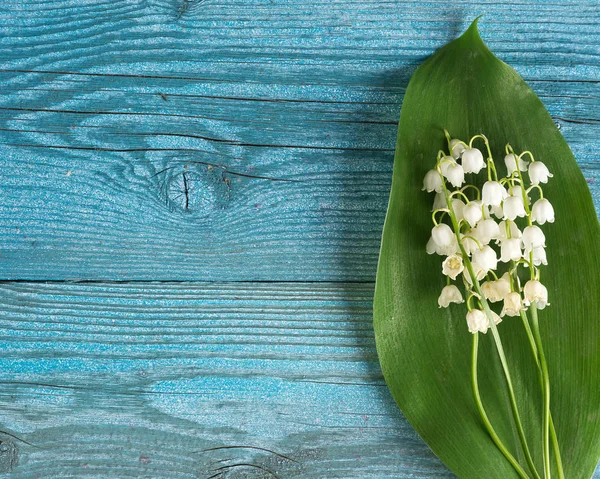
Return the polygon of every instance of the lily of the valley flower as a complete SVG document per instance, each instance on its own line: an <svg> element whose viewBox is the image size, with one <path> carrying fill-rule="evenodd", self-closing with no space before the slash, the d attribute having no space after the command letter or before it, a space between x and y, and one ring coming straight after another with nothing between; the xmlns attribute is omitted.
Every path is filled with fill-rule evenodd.
<svg viewBox="0 0 600 479"><path fill-rule="evenodd" d="M501 246L501 253L500 262L518 261L522 256L521 244L521 240L517 238L510 238L502 241Z"/></svg>
<svg viewBox="0 0 600 479"><path fill-rule="evenodd" d="M485 245L480 249L473 252L473 261L479 265L484 271L495 270L497 267L497 257L496 253L489 245Z"/></svg>
<svg viewBox="0 0 600 479"><path fill-rule="evenodd" d="M481 169L485 168L485 164L484 160L483 155L479 149L475 148L467 148L462 153L462 165L465 173L479 173Z"/></svg>
<svg viewBox="0 0 600 479"><path fill-rule="evenodd" d="M513 291L507 294L504 299L504 302L501 314L502 317L507 316L519 316L521 311L525 309L521 297L519 293Z"/></svg>
<svg viewBox="0 0 600 479"><path fill-rule="evenodd" d="M454 163L448 163L444 173L443 173L452 186L457 188L461 186L464 182L464 178L465 172L462 166L456 162Z"/></svg>
<svg viewBox="0 0 600 479"><path fill-rule="evenodd" d="M503 200L507 193L503 186L499 182L495 181L488 181L483 185L482 194L482 200L484 205L493 206L500 206Z"/></svg>
<svg viewBox="0 0 600 479"><path fill-rule="evenodd" d="M478 309L473 309L467 313L466 318L469 332L473 333L481 332L484 334L486 333L490 326L489 322L484 312ZM491 314L494 324L498 324L502 321L500 317L496 313L492 311Z"/></svg>
<svg viewBox="0 0 600 479"><path fill-rule="evenodd" d="M460 158L460 157L465 150L465 148L464 144L461 140L457 139L452 139L450 142L450 147L452 156L456 159Z"/></svg>
<svg viewBox="0 0 600 479"><path fill-rule="evenodd" d="M545 235L539 227L535 225L531 225L526 227L523 231L522 241L527 252L528 251L538 247L545 246Z"/></svg>
<svg viewBox="0 0 600 479"><path fill-rule="evenodd" d="M547 262L547 258L545 248L542 246L533 249L533 264L536 266L545 265L549 264Z"/></svg>
<svg viewBox="0 0 600 479"><path fill-rule="evenodd" d="M442 270L443 274L449 277L453 280L465 269L463 264L462 257L458 255L451 255L446 258L442 264Z"/></svg>
<svg viewBox="0 0 600 479"><path fill-rule="evenodd" d="M429 170L424 177L423 186L422 190L426 190L428 192L437 191L435 192L442 193L442 180L438 171L434 170Z"/></svg>
<svg viewBox="0 0 600 479"><path fill-rule="evenodd" d="M444 308L448 307L450 303L463 303L464 301L459 289L454 285L448 285L443 288L441 293L438 299L438 304L440 308L444 307Z"/></svg>
<svg viewBox="0 0 600 479"><path fill-rule="evenodd" d="M482 284L481 287L483 293L486 298L487 299L492 302L497 302L502 301L511 290L510 282L508 274L506 274L497 280L493 281L487 281Z"/></svg>
<svg viewBox="0 0 600 479"><path fill-rule="evenodd" d="M464 207L463 212L463 217L473 229L476 225L482 218L482 210L481 205L477 202L473 201Z"/></svg>
<svg viewBox="0 0 600 479"><path fill-rule="evenodd" d="M432 228L432 238L436 245L443 247L451 245L453 239L455 239L455 236L452 230L446 223L441 223Z"/></svg>
<svg viewBox="0 0 600 479"><path fill-rule="evenodd" d="M550 202L546 199L540 199L534 203L531 212L533 221L537 222L538 224L542 225L547 222L552 223L554 222L555 216L554 210Z"/></svg>
<svg viewBox="0 0 600 479"><path fill-rule="evenodd" d="M498 224L494 220L490 219L485 219L487 220L480 221L474 231L474 236L484 245L489 243L493 239L499 239L501 234Z"/></svg>
<svg viewBox="0 0 600 479"><path fill-rule="evenodd" d="M548 179L553 176L549 171L545 164L539 161L533 161L529 166L528 170L529 176L531 183L535 185L541 183L547 183Z"/></svg>
<svg viewBox="0 0 600 479"><path fill-rule="evenodd" d="M508 176L512 175L513 173L517 171L517 156L512 153L505 156L504 160L508 171ZM519 170L523 172L527 170L527 162L521 158L518 159Z"/></svg>
<svg viewBox="0 0 600 479"><path fill-rule="evenodd" d="M522 217L526 216L526 213L522 197L518 196L510 196L504 200L503 206L504 220L509 220L514 221L518 217Z"/></svg>
<svg viewBox="0 0 600 479"><path fill-rule="evenodd" d="M529 280L524 287L524 304L528 306L531 304L539 309L543 309L550 304L548 301L548 293L547 289L543 284L536 280Z"/></svg>

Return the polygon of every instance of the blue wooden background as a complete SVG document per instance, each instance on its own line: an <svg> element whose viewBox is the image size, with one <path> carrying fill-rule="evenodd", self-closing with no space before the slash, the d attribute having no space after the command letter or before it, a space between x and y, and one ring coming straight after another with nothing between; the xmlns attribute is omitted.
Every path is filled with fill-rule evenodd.
<svg viewBox="0 0 600 479"><path fill-rule="evenodd" d="M0 6L0 412L0 476L10 478L113 478L226 479L305 478L382 479L452 477L405 421L387 391L378 366L371 323L371 309L379 241L390 186L396 130L403 94L412 71L431 53L463 31L476 15L485 13L480 33L499 57L513 66L541 97L572 148L600 209L600 9L597 0L554 2L411 1L193 0L3 0Z"/></svg>

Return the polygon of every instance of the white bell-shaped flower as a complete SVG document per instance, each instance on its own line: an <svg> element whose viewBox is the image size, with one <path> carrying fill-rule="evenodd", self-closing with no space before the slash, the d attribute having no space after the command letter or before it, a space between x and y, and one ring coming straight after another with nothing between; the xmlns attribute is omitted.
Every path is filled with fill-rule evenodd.
<svg viewBox="0 0 600 479"><path fill-rule="evenodd" d="M487 333L489 326L488 321L484 312L477 309L473 309L467 313L466 318L469 332L474 334L478 332Z"/></svg>
<svg viewBox="0 0 600 479"><path fill-rule="evenodd" d="M495 286L496 290L503 299L511 290L510 275L507 271L502 277L495 281Z"/></svg>
<svg viewBox="0 0 600 479"><path fill-rule="evenodd" d="M444 175L452 186L456 188L460 187L464 182L464 177L465 173L462 166L457 163L449 164Z"/></svg>
<svg viewBox="0 0 600 479"><path fill-rule="evenodd" d="M503 186L499 182L493 181L486 181L483 186L482 191L482 198L483 204L490 206L500 206L503 200L507 193Z"/></svg>
<svg viewBox="0 0 600 479"><path fill-rule="evenodd" d="M442 192L442 180L440 175L437 170L429 170L426 174L424 178L422 190L426 190L428 192L436 191L437 193Z"/></svg>
<svg viewBox="0 0 600 479"><path fill-rule="evenodd" d="M455 237L454 233L450 227L444 223L440 223L432 228L432 237L437 246L447 246L451 245L452 241Z"/></svg>
<svg viewBox="0 0 600 479"><path fill-rule="evenodd" d="M461 256L454 254L447 257L442 264L442 270L443 274L449 277L453 280L457 279L456 278L464 269L463 261Z"/></svg>
<svg viewBox="0 0 600 479"><path fill-rule="evenodd" d="M533 263L535 266L546 265L548 264L546 254L545 248L542 246L533 249Z"/></svg>
<svg viewBox="0 0 600 479"><path fill-rule="evenodd" d="M456 159L460 158L461 154L465 151L465 147L464 142L458 139L453 139L450 141L450 145L451 153L452 157Z"/></svg>
<svg viewBox="0 0 600 479"><path fill-rule="evenodd" d="M528 171L531 184L547 183L548 179L553 176L549 171L545 164L539 161L533 161L529 166Z"/></svg>
<svg viewBox="0 0 600 479"><path fill-rule="evenodd" d="M503 298L499 293L496 288L496 281L486 281L481 284L481 290L486 299L492 302L497 302L502 300Z"/></svg>
<svg viewBox="0 0 600 479"><path fill-rule="evenodd" d="M541 246L545 246L545 235L539 227L535 225L531 225L526 227L523 231L522 241L527 252L533 249Z"/></svg>
<svg viewBox="0 0 600 479"><path fill-rule="evenodd" d="M543 284L536 280L529 280L524 287L524 303L527 307L531 304L539 309L543 309L550 304L548 301L548 292L546 288Z"/></svg>
<svg viewBox="0 0 600 479"><path fill-rule="evenodd" d="M448 285L443 288L441 293L438 299L438 304L440 308L444 307L444 308L448 307L450 303L463 303L464 300L460 291L455 285Z"/></svg>
<svg viewBox="0 0 600 479"><path fill-rule="evenodd" d="M457 221L460 221L463 217L465 205L465 203L461 200L457 198L453 198L451 201L452 207L456 217Z"/></svg>
<svg viewBox="0 0 600 479"><path fill-rule="evenodd" d="M467 255L467 256L471 256L473 252L479 249L479 245L477 243L474 239L470 237L470 234L464 235L466 234L461 234L461 242L464 249Z"/></svg>
<svg viewBox="0 0 600 479"><path fill-rule="evenodd" d="M520 185L516 185L512 187L511 197L512 196L516 196L522 198L523 198L523 190L521 186ZM527 204L529 205L531 201L531 197L527 195L526 194Z"/></svg>
<svg viewBox="0 0 600 479"><path fill-rule="evenodd" d="M517 171L517 158L520 171L527 171L527 162L523 158L519 158L515 155L511 153L511 154L506 155L504 159L508 174L507 176L511 176L515 172Z"/></svg>
<svg viewBox="0 0 600 479"><path fill-rule="evenodd" d="M483 244L486 245L493 239L498 239L500 236L500 231L499 226L494 220L490 219L486 219L479 222L477 226L473 231L473 235Z"/></svg>
<svg viewBox="0 0 600 479"><path fill-rule="evenodd" d="M510 238L521 238L522 234L515 222L509 220L508 225L509 223ZM506 229L507 221L502 221L498 224L499 228L499 240L502 241L508 239L507 232L507 227Z"/></svg>
<svg viewBox="0 0 600 479"><path fill-rule="evenodd" d="M471 202L463 208L463 217L472 228L476 226L476 225L482 218L482 210L481 205L477 202Z"/></svg>
<svg viewBox="0 0 600 479"><path fill-rule="evenodd" d="M510 196L504 200L503 205L504 220L509 220L514 221L518 217L522 217L526 216L526 212L524 206L522 198L517 196Z"/></svg>
<svg viewBox="0 0 600 479"><path fill-rule="evenodd" d="M512 317L519 316L521 311L525 309L522 301L521 296L518 292L510 292L505 296L504 301L503 307L501 312L501 316L508 316Z"/></svg>
<svg viewBox="0 0 600 479"><path fill-rule="evenodd" d="M496 218L501 219L504 217L504 211L502 206L501 205L499 206L493 206L489 207L491 212Z"/></svg>
<svg viewBox="0 0 600 479"><path fill-rule="evenodd" d="M497 325L502 321L501 317L496 313L493 311L491 311L491 314L494 324ZM489 324L489 321L488 322Z"/></svg>
<svg viewBox="0 0 600 479"><path fill-rule="evenodd" d="M484 271L495 270L497 267L497 257L496 253L489 245L485 245L480 249L473 252L473 261L479 265Z"/></svg>
<svg viewBox="0 0 600 479"><path fill-rule="evenodd" d="M436 193L434 199L433 205L432 207L432 211L436 211L435 210L447 208L447 205L444 193Z"/></svg>
<svg viewBox="0 0 600 479"><path fill-rule="evenodd" d="M535 221L541 225L547 222L554 223L555 215L553 207L550 202L546 199L540 199L534 203L531 212L533 221Z"/></svg>
<svg viewBox="0 0 600 479"><path fill-rule="evenodd" d="M463 151L462 156L462 165L465 173L479 173L481 169L485 168L485 163L483 155L479 149L475 148L468 148Z"/></svg>
<svg viewBox="0 0 600 479"><path fill-rule="evenodd" d="M445 156L440 159L439 164L440 169L441 173L445 176L447 171L450 166L455 165L457 164L456 160L451 156Z"/></svg>
<svg viewBox="0 0 600 479"><path fill-rule="evenodd" d="M517 261L522 258L521 240L517 238L512 238L503 240L501 244L501 254L500 261L502 262Z"/></svg>

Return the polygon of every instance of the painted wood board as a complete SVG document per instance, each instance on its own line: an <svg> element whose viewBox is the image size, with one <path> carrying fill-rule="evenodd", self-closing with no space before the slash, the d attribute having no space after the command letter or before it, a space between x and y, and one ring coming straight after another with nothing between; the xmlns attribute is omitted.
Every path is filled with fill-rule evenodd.
<svg viewBox="0 0 600 479"><path fill-rule="evenodd" d="M54 2L5 2L2 6L0 129L0 279L34 279L256 281L373 281L389 188L396 130L403 93L412 71L424 58L460 32L475 13L486 13L481 32L496 53L518 70L536 90L563 131L592 187L598 175L600 71L598 62L600 9L595 1L564 4L526 2L519 5L467 2L450 6L443 2L325 2L319 3L287 2L73 2L58 0ZM517 8L521 22L506 23ZM600 204L600 190L593 188L596 204Z"/></svg>
<svg viewBox="0 0 600 479"><path fill-rule="evenodd" d="M267 478L269 470L281 478L365 478L452 477L401 416L385 385L378 366L371 324L373 284L216 284L192 283L104 284L30 283L4 283L0 289L0 350L0 421L4 430L31 444L3 435L0 440L12 453L0 454L0 470L13 469L10 478L119 477L176 478Z"/></svg>
<svg viewBox="0 0 600 479"><path fill-rule="evenodd" d="M0 428L34 445L3 435L0 447L0 476L10 478L114 477L239 479L244 478L365 478L452 477L410 428L390 399L378 369L370 323L372 286L390 179L396 126L403 93L412 72L425 57L462 31L476 14L486 13L481 33L494 51L522 74L543 100L574 151L599 208L598 127L600 12L596 1L540 2L334 2L173 0L5 1L0 8L0 280L16 280L0 285L0 381ZM109 280L178 281L185 283L102 283ZM91 283L60 282L70 278L90 279ZM233 281L231 285L187 281Z"/></svg>

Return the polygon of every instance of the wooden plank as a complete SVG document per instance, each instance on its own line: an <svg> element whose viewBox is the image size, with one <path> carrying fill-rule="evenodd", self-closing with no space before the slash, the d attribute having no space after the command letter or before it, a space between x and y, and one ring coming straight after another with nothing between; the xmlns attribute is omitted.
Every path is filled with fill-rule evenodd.
<svg viewBox="0 0 600 479"><path fill-rule="evenodd" d="M391 175L396 123L403 91L393 84L379 88L351 87L280 88L275 96L269 96L267 83L240 93L246 97L233 97L233 84L225 84L226 96L213 97L214 82L201 84L177 79L148 79L143 92L130 78L86 76L75 89L67 89L65 75L27 74L17 78L34 77L32 88L10 87L0 102L2 176L0 214L0 279L231 280L371 281L374 276ZM533 82L573 149L591 186L596 204L600 205L596 151L600 134L600 122L594 109L600 84L576 82Z"/></svg>
<svg viewBox="0 0 600 479"><path fill-rule="evenodd" d="M421 441L397 409L383 381L377 361L371 324L373 284L157 284L84 284L19 282L0 285L0 423L6 434L0 435L5 452L0 454L0 472L12 471L9 478L121 477L168 478L266 478L412 478L453 477Z"/></svg>

